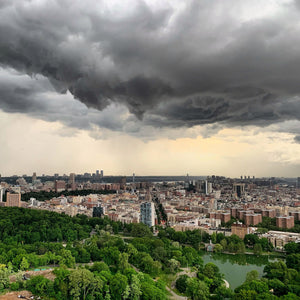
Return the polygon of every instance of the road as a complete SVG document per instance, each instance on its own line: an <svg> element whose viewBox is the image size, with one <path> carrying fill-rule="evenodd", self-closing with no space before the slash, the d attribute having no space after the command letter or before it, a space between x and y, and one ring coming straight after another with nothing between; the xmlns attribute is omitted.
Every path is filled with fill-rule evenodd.
<svg viewBox="0 0 300 300"><path fill-rule="evenodd" d="M182 268L183 271L180 272L176 274L176 277L174 281L172 282L171 287L174 288L175 288L175 284L177 279L180 275L186 275L190 277L196 277L197 275L197 271L191 271L191 268Z"/></svg>
<svg viewBox="0 0 300 300"><path fill-rule="evenodd" d="M226 288L229 288L230 286L227 280L223 279L223 280L225 284Z"/></svg>
<svg viewBox="0 0 300 300"><path fill-rule="evenodd" d="M184 296L177 295L174 291L167 286L166 287L167 291L171 293L172 297L171 295L171 299L180 300L187 300L188 298Z"/></svg>

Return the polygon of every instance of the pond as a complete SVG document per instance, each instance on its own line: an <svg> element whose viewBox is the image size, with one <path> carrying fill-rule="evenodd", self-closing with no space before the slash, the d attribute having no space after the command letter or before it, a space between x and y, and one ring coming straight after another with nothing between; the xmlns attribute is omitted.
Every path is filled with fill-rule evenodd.
<svg viewBox="0 0 300 300"><path fill-rule="evenodd" d="M238 254L234 255L226 254L211 254L205 253L202 257L205 265L206 263L211 262L218 266L220 270L220 272L224 274L225 279L229 282L230 286L233 290L244 282L246 278L247 273L253 270L257 270L261 278L262 276L264 267L268 262L272 262L278 260L278 259L267 256L261 256Z"/></svg>

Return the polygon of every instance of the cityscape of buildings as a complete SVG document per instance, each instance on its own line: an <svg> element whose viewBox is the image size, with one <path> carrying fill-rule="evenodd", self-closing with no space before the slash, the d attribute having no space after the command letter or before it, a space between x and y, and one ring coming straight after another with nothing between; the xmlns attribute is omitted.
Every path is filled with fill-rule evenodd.
<svg viewBox="0 0 300 300"><path fill-rule="evenodd" d="M237 179L228 178L221 176L211 176L201 179L194 179L187 175L184 180L172 181L137 181L134 173L130 179L124 176L119 177L119 182L108 182L109 177L104 177L103 170L97 171L93 174L86 173L81 176L72 173L68 176L61 177L57 174L53 175L53 180L44 181L34 173L29 183L25 180L26 176L18 177L2 178L0 188L0 206L13 206L49 210L74 216L78 214L84 214L91 217L99 217L106 216L112 220L127 223L143 223L150 227L157 225L173 227L177 231L200 229L212 234L214 232L222 232L226 235L235 234L242 238L249 233L256 233L268 238L277 249L281 249L287 243L291 241L300 242L300 234L291 232L285 232L284 229L292 229L300 220L300 176L294 181L287 182L282 179L272 178L258 178L247 176L242 176ZM276 220L276 227L284 231L257 232L258 224L262 222L265 216ZM41 192L54 192L61 194L42 201L38 197L32 197L27 201L22 201L22 196L35 191L37 196ZM92 190L93 193L86 195L79 195L79 191ZM75 195L63 195L71 191ZM166 218L162 218L162 209Z"/></svg>

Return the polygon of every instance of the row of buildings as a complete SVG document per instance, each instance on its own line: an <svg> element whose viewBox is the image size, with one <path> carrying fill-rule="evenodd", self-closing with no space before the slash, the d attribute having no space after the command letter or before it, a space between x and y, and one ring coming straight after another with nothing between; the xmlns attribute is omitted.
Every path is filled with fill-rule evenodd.
<svg viewBox="0 0 300 300"><path fill-rule="evenodd" d="M294 185L267 180L260 181L254 178L248 178L241 180L235 180L223 177L211 177L204 180L197 180L182 182L136 182L126 183L126 179L116 183L83 182L79 184L75 182L75 174L70 174L68 182L60 180L52 182L36 183L33 189L44 190L52 185L51 190L62 191L69 189L114 190L118 192L107 195L99 195L56 197L43 202L38 199L32 199L27 203L23 203L20 196L10 196L16 193L21 193L27 190L30 186L18 186L1 183L0 194L5 188L7 192L7 202L0 205L13 206L27 206L40 209L45 209L74 215L81 213L91 216L105 215L114 221L127 222L142 222L152 227L157 221L155 204L161 204L167 217L167 223L176 230L202 229L210 233L221 230L228 235L233 233L242 237L248 232L255 232L255 228L267 217L273 220L278 228L292 228L296 222L300 222L300 190ZM230 230L229 225L235 221ZM22 184L22 179L17 182Z"/></svg>

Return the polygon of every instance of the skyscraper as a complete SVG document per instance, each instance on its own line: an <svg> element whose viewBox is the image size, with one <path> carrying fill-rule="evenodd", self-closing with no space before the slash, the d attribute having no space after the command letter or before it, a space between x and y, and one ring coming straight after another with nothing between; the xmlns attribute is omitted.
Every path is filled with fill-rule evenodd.
<svg viewBox="0 0 300 300"><path fill-rule="evenodd" d="M152 202L145 202L140 205L140 222L150 227L155 225L155 210L154 203Z"/></svg>
<svg viewBox="0 0 300 300"><path fill-rule="evenodd" d="M75 173L70 173L69 182L69 186L73 191L76 190L76 186L75 179L76 176Z"/></svg>
<svg viewBox="0 0 300 300"><path fill-rule="evenodd" d="M233 189L235 193L236 193L239 198L244 194L245 190L245 184L243 183L234 183L233 185Z"/></svg>
<svg viewBox="0 0 300 300"><path fill-rule="evenodd" d="M4 201L3 200L4 188L0 187L0 202Z"/></svg>
<svg viewBox="0 0 300 300"><path fill-rule="evenodd" d="M70 173L69 179L69 183L71 184L75 184L75 175L76 177L75 173Z"/></svg>
<svg viewBox="0 0 300 300"><path fill-rule="evenodd" d="M127 189L126 188L126 178L127 177L123 176L120 181L120 188L123 190Z"/></svg>
<svg viewBox="0 0 300 300"><path fill-rule="evenodd" d="M207 181L206 179L205 184L205 194L208 195L212 193L212 183Z"/></svg>
<svg viewBox="0 0 300 300"><path fill-rule="evenodd" d="M37 179L36 172L34 172L32 176L32 182L33 184L36 180Z"/></svg>
<svg viewBox="0 0 300 300"><path fill-rule="evenodd" d="M298 177L297 180L297 188L300 189L300 177Z"/></svg>
<svg viewBox="0 0 300 300"><path fill-rule="evenodd" d="M132 193L133 193L136 187L135 180L135 173L133 173L132 180Z"/></svg>

